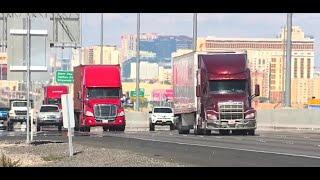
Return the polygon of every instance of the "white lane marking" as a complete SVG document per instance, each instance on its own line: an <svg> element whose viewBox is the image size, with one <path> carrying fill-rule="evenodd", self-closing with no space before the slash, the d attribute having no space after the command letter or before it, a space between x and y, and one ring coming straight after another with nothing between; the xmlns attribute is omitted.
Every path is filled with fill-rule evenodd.
<svg viewBox="0 0 320 180"><path fill-rule="evenodd" d="M188 135L184 135L182 136L186 136Z"/></svg>
<svg viewBox="0 0 320 180"><path fill-rule="evenodd" d="M207 145L191 143L176 142L172 141L159 140L149 139L133 137L130 138L132 138L147 141L159 142L170 143L184 145L196 146L205 147L217 148L226 149L242 151L255 152L260 153L271 154L282 155L298 157L303 157L316 159L320 159L320 156L316 156L300 154L285 153L279 152L270 151L256 150L252 149L236 148L224 146L217 146Z"/></svg>

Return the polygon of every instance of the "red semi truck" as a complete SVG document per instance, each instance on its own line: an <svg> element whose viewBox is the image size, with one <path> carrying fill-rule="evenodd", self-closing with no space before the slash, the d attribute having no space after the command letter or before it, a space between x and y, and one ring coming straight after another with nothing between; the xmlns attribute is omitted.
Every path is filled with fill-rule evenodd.
<svg viewBox="0 0 320 180"><path fill-rule="evenodd" d="M58 105L61 110L61 95L64 94L68 94L69 92L68 86L56 85L51 85L49 86L45 86L44 89L44 99L43 104L46 105L53 104Z"/></svg>
<svg viewBox="0 0 320 180"><path fill-rule="evenodd" d="M211 134L211 130L219 131L220 134L225 135L231 133L255 135L256 126L256 110L252 108L251 103L253 98L259 95L259 85L255 85L255 93L251 94L251 79L250 70L247 64L247 56L246 52L194 52L173 58L173 78L174 100L174 111L177 118L176 126L180 134L188 134L192 128L195 134Z"/></svg>
<svg viewBox="0 0 320 180"><path fill-rule="evenodd" d="M124 131L126 123L125 120L125 115L121 100L122 94L122 89L120 67L119 65L81 65L74 68L74 99L75 121L75 130L90 132L90 127L98 126L102 126L104 131Z"/></svg>

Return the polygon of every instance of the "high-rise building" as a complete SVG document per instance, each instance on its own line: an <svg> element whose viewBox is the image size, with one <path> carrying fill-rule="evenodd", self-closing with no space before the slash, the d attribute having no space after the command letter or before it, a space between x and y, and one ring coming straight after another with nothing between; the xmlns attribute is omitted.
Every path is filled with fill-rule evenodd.
<svg viewBox="0 0 320 180"><path fill-rule="evenodd" d="M246 50L247 52L248 63L252 73L256 71L265 73L263 81L262 88L271 93L263 93L262 96L268 98L274 102L283 102L284 86L285 77L284 76L285 65L284 61L286 56L285 44L286 40L285 30L283 27L281 34L276 38L217 38L215 37L199 38L197 44L197 51L204 51L227 50ZM292 47L291 70L292 79L312 79L314 72L314 39L305 35L301 28L297 26L293 26L292 31ZM251 79L255 79L254 75ZM300 93L301 91L296 91Z"/></svg>

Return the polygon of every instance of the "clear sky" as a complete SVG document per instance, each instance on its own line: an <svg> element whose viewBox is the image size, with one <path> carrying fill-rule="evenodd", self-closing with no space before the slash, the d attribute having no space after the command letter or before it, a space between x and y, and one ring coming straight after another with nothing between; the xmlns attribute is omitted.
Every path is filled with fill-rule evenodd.
<svg viewBox="0 0 320 180"><path fill-rule="evenodd" d="M281 29L286 23L286 13L202 13L198 13L198 36L235 37L254 37L269 38L275 37L280 34ZM141 32L154 32L163 35L187 35L192 37L192 23L193 17L192 13L141 13ZM120 46L120 35L127 33L136 33L136 23L137 17L135 13L104 13L104 44ZM316 44L316 56L317 66L320 66L319 54L320 32L320 13L309 13L297 14L299 13L293 15L293 24L301 27L306 35L311 35L315 38ZM83 15L83 46L100 44L100 14L87 13Z"/></svg>

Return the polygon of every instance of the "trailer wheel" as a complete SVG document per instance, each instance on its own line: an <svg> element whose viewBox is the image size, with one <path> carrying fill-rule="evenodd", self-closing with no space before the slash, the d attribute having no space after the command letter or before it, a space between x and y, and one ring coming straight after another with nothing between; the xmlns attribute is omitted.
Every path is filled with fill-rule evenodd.
<svg viewBox="0 0 320 180"><path fill-rule="evenodd" d="M204 129L199 129L201 128L197 127L194 129L194 134L197 135L203 135L204 133Z"/></svg>
<svg viewBox="0 0 320 180"><path fill-rule="evenodd" d="M58 127L58 131L61 132L62 130L62 126L60 124Z"/></svg>
<svg viewBox="0 0 320 180"><path fill-rule="evenodd" d="M190 132L190 130L180 130L179 128L179 134L189 134Z"/></svg>

